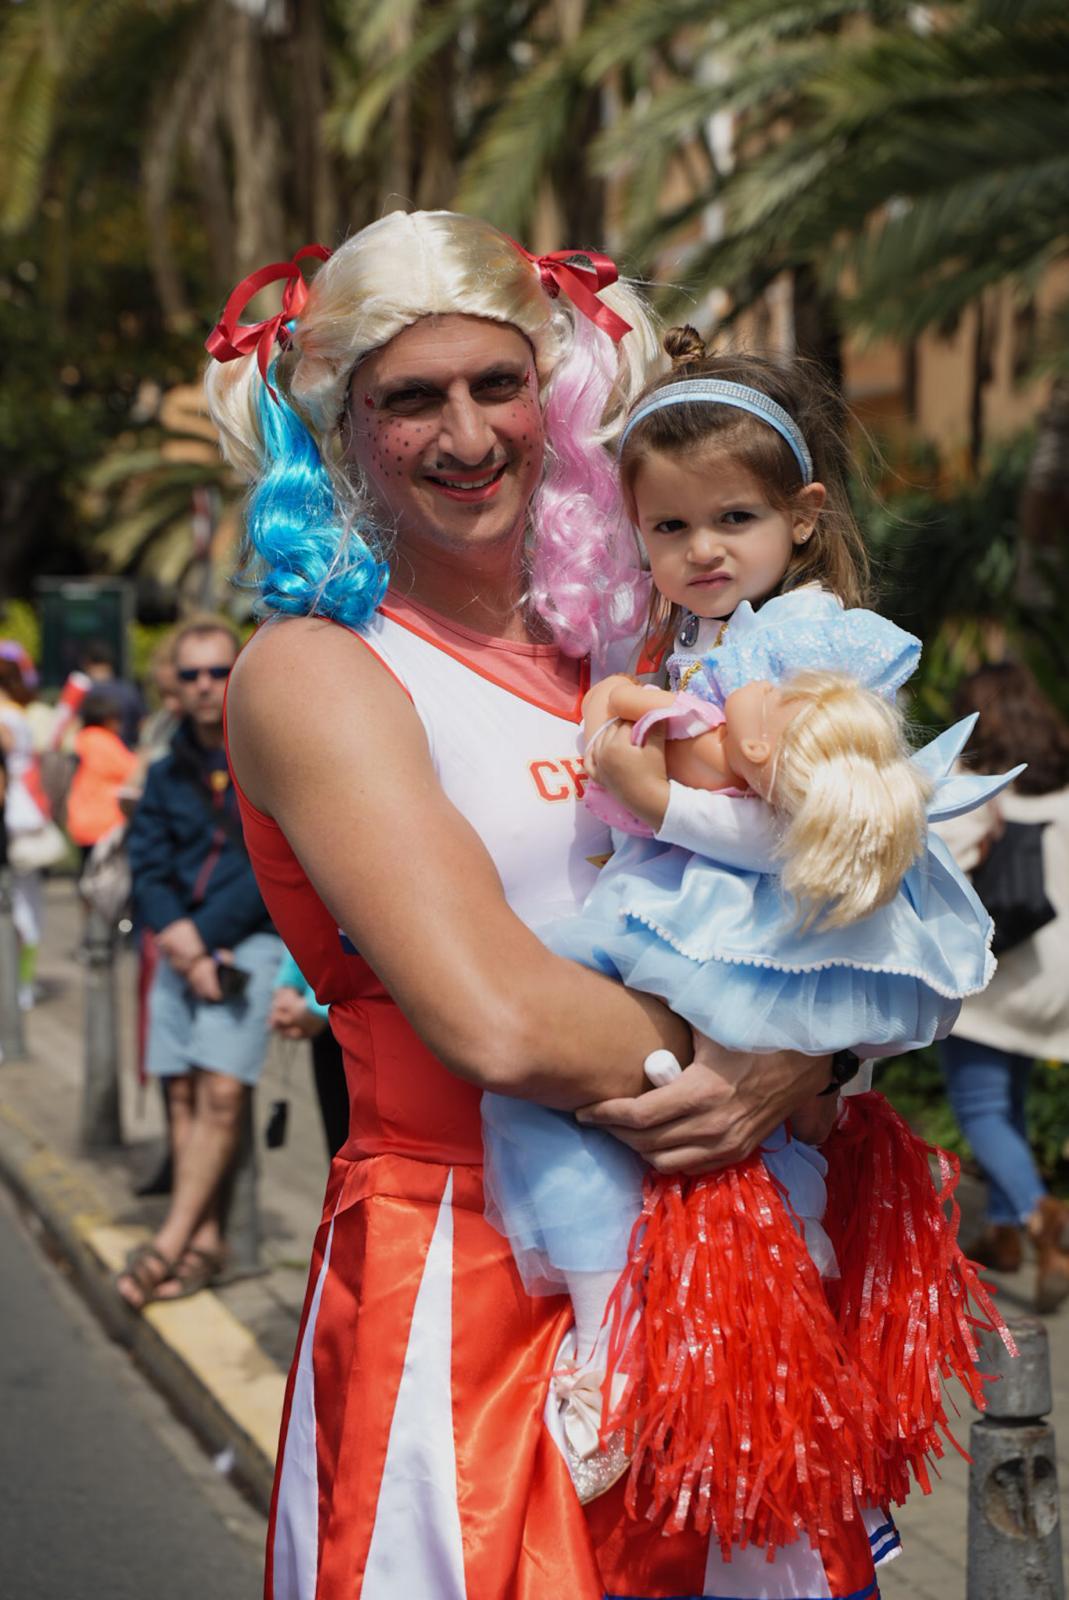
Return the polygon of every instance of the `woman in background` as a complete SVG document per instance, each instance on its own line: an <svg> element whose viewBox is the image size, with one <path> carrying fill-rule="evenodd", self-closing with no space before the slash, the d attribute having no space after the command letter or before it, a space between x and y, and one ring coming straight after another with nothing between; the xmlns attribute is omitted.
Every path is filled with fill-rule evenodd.
<svg viewBox="0 0 1069 1600"><path fill-rule="evenodd" d="M24 650L12 641L0 641L0 747L6 759L7 779L4 807L9 862L12 870L13 917L19 942L19 1005L24 1011L32 1008L43 908L42 870L32 862L32 839L43 836L49 821L29 784L35 767L34 739L25 708L33 697L33 685L26 679Z"/></svg>
<svg viewBox="0 0 1069 1600"><path fill-rule="evenodd" d="M987 990L966 1000L951 1036L941 1042L940 1056L952 1109L989 1185L986 1230L969 1254L995 1270L1016 1271L1022 1263L1025 1238L1032 1242L1037 1258L1036 1307L1040 1312L1054 1310L1069 1294L1069 1206L1048 1193L1030 1148L1027 1131L1027 1095L1035 1058L1069 1060L1069 728L1042 692L1031 672L1018 662L986 665L967 678L959 691L955 709L958 717L978 712L980 720L963 758L979 772L1027 761L1027 768L1012 789L986 806L939 828L964 871L975 871L1007 822L1045 825L1042 838L1044 889L1056 916L1034 934L1000 954L998 968Z"/></svg>
<svg viewBox="0 0 1069 1600"><path fill-rule="evenodd" d="M122 826L125 819L120 803L120 795L138 763L138 756L125 745L121 737L122 709L121 702L105 688L91 690L83 701L80 713L81 728L76 737L74 747L78 760L67 801L67 831L82 853L84 866L92 849L105 835Z"/></svg>

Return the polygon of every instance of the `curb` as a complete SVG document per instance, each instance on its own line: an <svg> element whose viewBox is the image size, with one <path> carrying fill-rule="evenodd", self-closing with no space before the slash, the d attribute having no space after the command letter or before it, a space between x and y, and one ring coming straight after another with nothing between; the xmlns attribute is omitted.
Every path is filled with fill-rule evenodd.
<svg viewBox="0 0 1069 1600"><path fill-rule="evenodd" d="M226 1451L233 1459L232 1475L241 1482L259 1511L268 1514L274 1473L274 1458L286 1377L212 1290L169 1304L153 1302L141 1314L125 1307L112 1282L130 1248L148 1238L145 1230L115 1223L98 1191L87 1177L65 1162L18 1110L0 1096L0 1178L38 1220L109 1336L129 1349L148 1377L214 1456Z"/></svg>

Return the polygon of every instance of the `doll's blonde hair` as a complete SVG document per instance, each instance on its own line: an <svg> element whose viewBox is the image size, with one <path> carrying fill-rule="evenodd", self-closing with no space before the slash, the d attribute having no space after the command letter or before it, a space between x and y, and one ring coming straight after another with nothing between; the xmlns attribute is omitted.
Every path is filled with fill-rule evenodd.
<svg viewBox="0 0 1069 1600"><path fill-rule="evenodd" d="M788 821L778 850L783 860L782 883L800 907L803 927L842 928L890 902L926 842L926 807L932 784L912 761L902 716L896 707L848 677L822 671L801 672L783 685L785 700L800 707L779 739L770 802Z"/></svg>

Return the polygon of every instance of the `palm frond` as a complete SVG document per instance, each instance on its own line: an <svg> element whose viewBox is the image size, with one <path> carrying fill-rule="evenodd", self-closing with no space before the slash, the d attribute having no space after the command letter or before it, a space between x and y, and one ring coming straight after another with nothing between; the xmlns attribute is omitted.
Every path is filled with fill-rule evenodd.
<svg viewBox="0 0 1069 1600"><path fill-rule="evenodd" d="M480 0L456 0L453 4L432 12L426 24L406 48L395 53L386 61L368 62L352 86L348 103L336 103L326 119L326 132L332 144L347 156L354 157L364 152L394 96L411 85L434 59L455 37L464 20L478 10Z"/></svg>
<svg viewBox="0 0 1069 1600"><path fill-rule="evenodd" d="M349 8L347 35L349 47L357 61L367 62L381 59L384 54L395 52L398 40L410 40L417 31L416 24L421 12L426 9L425 0L357 0Z"/></svg>
<svg viewBox="0 0 1069 1600"><path fill-rule="evenodd" d="M701 130L711 117L728 111L745 120L748 137L786 113L827 53L823 46L786 47L771 61L763 60L735 69L721 79L687 80L660 90L646 102L640 102L598 136L590 152L595 170L610 173L625 165L636 148L645 148L651 143L670 147Z"/></svg>
<svg viewBox="0 0 1069 1600"><path fill-rule="evenodd" d="M765 51L786 41L813 40L822 36L826 47L834 42L844 25L868 22L884 27L907 24L916 8L910 0L783 0L727 0L719 9L718 18L724 37L738 57L755 50Z"/></svg>
<svg viewBox="0 0 1069 1600"><path fill-rule="evenodd" d="M1064 152L1026 166L990 171L962 179L942 190L894 208L844 252L844 262L876 293L939 268L950 261L986 252L996 257L1008 248L1018 263L1035 251L1045 255L1062 240L1069 248L1069 219L1062 198L1069 190L1069 145Z"/></svg>
<svg viewBox="0 0 1069 1600"><path fill-rule="evenodd" d="M688 39L693 54L698 53L717 22L707 0L630 0L626 4L606 6L601 14L590 21L577 42L584 80L589 86L597 84L621 67L633 68L658 47L680 38Z"/></svg>
<svg viewBox="0 0 1069 1600"><path fill-rule="evenodd" d="M507 232L521 234L527 229L546 169L561 149L576 107L586 96L576 55L566 48L552 52L530 72L490 122L462 174L456 199L457 208L486 217Z"/></svg>
<svg viewBox="0 0 1069 1600"><path fill-rule="evenodd" d="M19 233L32 217L40 189L45 162L51 146L61 79L54 66L40 55L27 60L17 83L13 84L3 109L3 123L10 131L0 184L0 225L6 233Z"/></svg>

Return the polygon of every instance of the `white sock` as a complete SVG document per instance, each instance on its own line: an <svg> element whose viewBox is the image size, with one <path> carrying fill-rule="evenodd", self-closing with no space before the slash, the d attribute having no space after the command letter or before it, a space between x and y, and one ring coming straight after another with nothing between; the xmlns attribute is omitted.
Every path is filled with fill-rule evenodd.
<svg viewBox="0 0 1069 1600"><path fill-rule="evenodd" d="M576 1344L576 1360L580 1366L592 1358L606 1319L608 1304L619 1278L619 1273L614 1271L572 1273L567 1275L567 1283L575 1318Z"/></svg>

